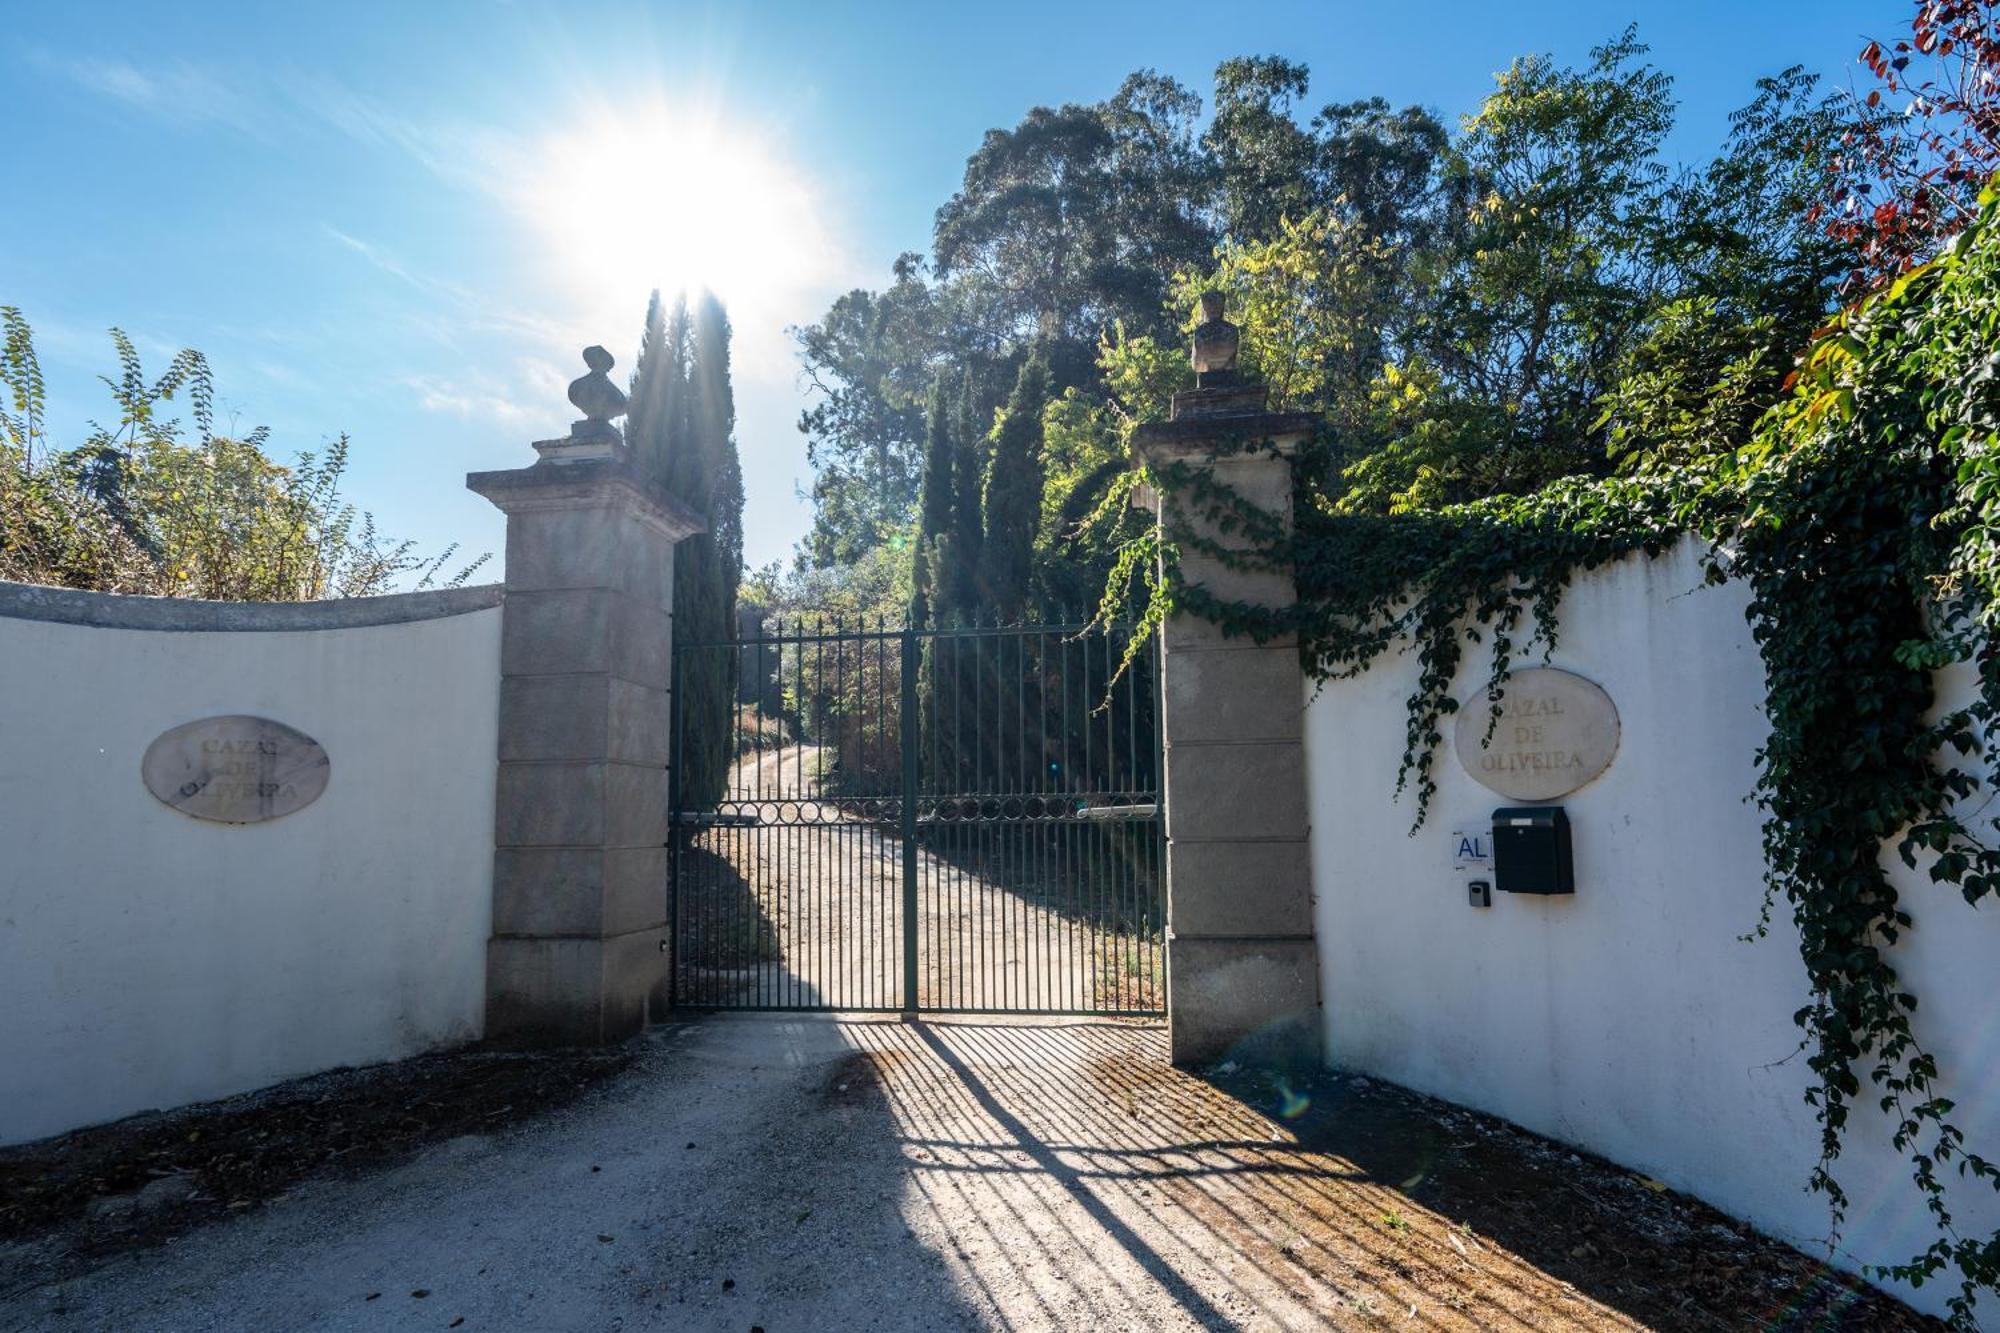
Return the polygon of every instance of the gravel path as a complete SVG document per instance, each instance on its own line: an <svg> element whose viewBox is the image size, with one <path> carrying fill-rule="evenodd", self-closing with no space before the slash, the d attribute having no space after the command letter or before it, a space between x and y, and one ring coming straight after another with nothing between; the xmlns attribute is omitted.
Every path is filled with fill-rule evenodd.
<svg viewBox="0 0 2000 1333"><path fill-rule="evenodd" d="M487 1136L454 1138L374 1175L310 1181L270 1204L103 1264L71 1281L0 1296L0 1330L400 1329L677 1330L1356 1328L1509 1329L1915 1327L1897 1306L1849 1309L1856 1299L1796 1253L1719 1226L1715 1214L1489 1122L1354 1080L1330 1082L1309 1110L1293 1092L1282 1120L1163 1063L1164 1033L1142 1023L847 1020L719 1015L651 1033L632 1067L567 1108ZM1464 1180L1500 1183L1475 1196L1453 1194Z"/></svg>

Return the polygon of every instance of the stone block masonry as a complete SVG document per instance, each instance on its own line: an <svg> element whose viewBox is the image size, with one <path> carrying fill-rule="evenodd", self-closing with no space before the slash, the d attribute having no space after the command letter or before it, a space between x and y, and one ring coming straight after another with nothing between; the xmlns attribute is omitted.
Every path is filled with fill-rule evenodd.
<svg viewBox="0 0 2000 1333"><path fill-rule="evenodd" d="M494 926L488 949L487 1036L506 1045L599 1044L628 1037L667 1009L670 937L666 865L674 544L703 529L699 518L640 473L622 442L579 424L579 434L536 445L543 458L529 468L472 474L467 484L508 514L497 790L494 821Z"/></svg>
<svg viewBox="0 0 2000 1333"><path fill-rule="evenodd" d="M1273 1064L1317 1064L1321 1048L1318 966L1314 936L1303 735L1305 687L1295 639L1286 636L1262 642L1224 635L1213 622L1180 613L1162 630L1171 1050L1176 1064L1202 1066L1230 1058ZM1245 381L1234 369L1236 336L1213 301L1196 339L1197 389L1176 396L1172 421L1140 428L1133 449L1145 463L1192 466L1291 530L1291 456L1312 426L1303 416L1266 412L1264 386ZM1239 569L1217 554L1180 539L1180 577L1220 598L1279 608L1297 596L1289 571ZM1250 543L1170 492L1151 497L1159 521L1169 539L1197 537L1224 551L1245 549Z"/></svg>

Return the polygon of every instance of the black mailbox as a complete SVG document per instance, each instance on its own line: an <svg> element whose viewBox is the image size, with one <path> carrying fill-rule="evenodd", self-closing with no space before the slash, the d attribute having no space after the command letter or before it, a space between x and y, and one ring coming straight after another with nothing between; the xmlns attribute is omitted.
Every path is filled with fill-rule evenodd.
<svg viewBox="0 0 2000 1333"><path fill-rule="evenodd" d="M1504 892L1540 894L1574 894L1574 882L1570 827L1564 810L1559 807L1499 808L1493 812L1493 842L1495 887Z"/></svg>

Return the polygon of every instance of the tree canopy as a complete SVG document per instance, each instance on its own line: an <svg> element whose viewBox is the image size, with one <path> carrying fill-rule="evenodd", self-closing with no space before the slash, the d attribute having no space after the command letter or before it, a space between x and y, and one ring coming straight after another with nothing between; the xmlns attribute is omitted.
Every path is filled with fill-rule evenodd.
<svg viewBox="0 0 2000 1333"><path fill-rule="evenodd" d="M951 569L974 571L972 616L1011 616L1101 593L1099 618L1153 624L1172 609L1218 619L1225 633L1295 634L1316 673L1339 675L1413 642L1421 665L1400 772L1424 807L1433 750L1467 644L1488 645L1495 701L1512 659L1554 634L1562 589L1575 570L1698 532L1719 552L1713 576L1747 581L1772 725L1752 795L1765 814L1767 904L1790 905L1811 993L1799 1011L1823 1153L1810 1181L1843 1213L1837 1169L1852 1107L1877 1099L1939 1236L1925 1251L1876 1272L1912 1281L1955 1276L1954 1321L1969 1328L1977 1293L2000 1287L2000 1235L1957 1232L1947 1166L1976 1194L2000 1185L2000 1168L1964 1145L1888 951L1912 919L1884 871L1884 841L1976 903L2000 884L1984 765L2000 725L2000 659L1994 655L1992 328L2000 216L2000 27L1992 0L1916 0L1909 37L1864 48L1873 90L1828 92L1799 67L1759 80L1707 161L1668 161L1674 86L1630 28L1575 65L1523 55L1459 122L1366 97L1312 108L1310 70L1281 56L1231 57L1217 66L1209 115L1187 88L1142 70L1105 102L1032 109L1016 128L989 132L938 218L931 258L905 256L885 293L852 292L798 338L823 402L804 421L823 480L878 482L864 503L820 504L800 577L840 583L844 560L870 569L913 530L917 587L943 606ZM1294 574L1301 601L1285 611L1218 601L1177 581L1170 541L1128 512L1130 437L1192 380L1183 345L1197 295L1228 293L1248 370L1319 427L1295 470L1297 533L1234 558ZM1953 662L1980 672L1979 701L1939 715L1932 675ZM941 407L948 383L970 403L956 432ZM966 532L968 475L983 475L978 522ZM1158 466L1144 478L1158 489L1193 482Z"/></svg>
<svg viewBox="0 0 2000 1333"><path fill-rule="evenodd" d="M1830 310L1856 248L1806 217L1824 190L1828 144L1852 118L1799 69L1756 85L1712 161L1677 166L1661 156L1675 113L1672 81L1628 28L1573 68L1539 55L1516 60L1456 127L1429 110L1364 97L1312 107L1310 70L1281 56L1231 57L1217 65L1210 114L1195 91L1150 70L1136 71L1105 101L1032 108L1016 127L990 131L968 159L960 189L938 209L931 256L902 255L887 288L849 292L796 338L816 399L800 423L816 470L814 525L799 558L828 568L896 543L935 563L946 479L926 492L926 457L942 459L929 398L941 375L960 387L979 442L1032 354L1046 363L1050 386L1037 462L1044 474L1031 587L1012 604L1070 600L1102 576L1131 527L1106 505L1123 434L1185 382L1178 349L1196 292L1228 290L1279 400L1322 415L1329 502L1378 513L1530 491L1558 476L1603 474L1642 461L1631 439L1660 412L1684 411L1683 432L1741 423L1768 399L1785 357Z"/></svg>

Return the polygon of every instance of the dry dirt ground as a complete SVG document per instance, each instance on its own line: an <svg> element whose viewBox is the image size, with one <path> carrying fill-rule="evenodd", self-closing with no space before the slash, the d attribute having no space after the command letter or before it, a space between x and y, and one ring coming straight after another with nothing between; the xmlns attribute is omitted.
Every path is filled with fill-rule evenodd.
<svg viewBox="0 0 2000 1333"><path fill-rule="evenodd" d="M1116 1021L894 1021L743 1015L673 1025L641 1039L624 1067L537 1066L517 1097L491 1056L446 1057L428 1082L394 1069L313 1081L311 1124L266 1124L296 1162L299 1135L341 1135L408 1096L444 1137L365 1167L239 1173L223 1185L198 1165L156 1214L183 1225L136 1225L129 1196L82 1217L92 1169L72 1170L68 1189L40 1195L35 1227L0 1249L0 1329L1187 1329L1888 1329L1928 1327L1903 1308L1650 1183L1494 1122L1365 1080L1322 1076L1305 1085L1201 1080L1169 1068L1159 1027ZM64 1161L106 1163L103 1143L153 1143L152 1171L213 1160L204 1133L229 1135L225 1160L257 1156L257 1109L283 1093L221 1112L177 1113L0 1154L1 1207ZM243 1192L220 1220L197 1210L208 1189ZM488 1078L454 1093L453 1061Z"/></svg>

